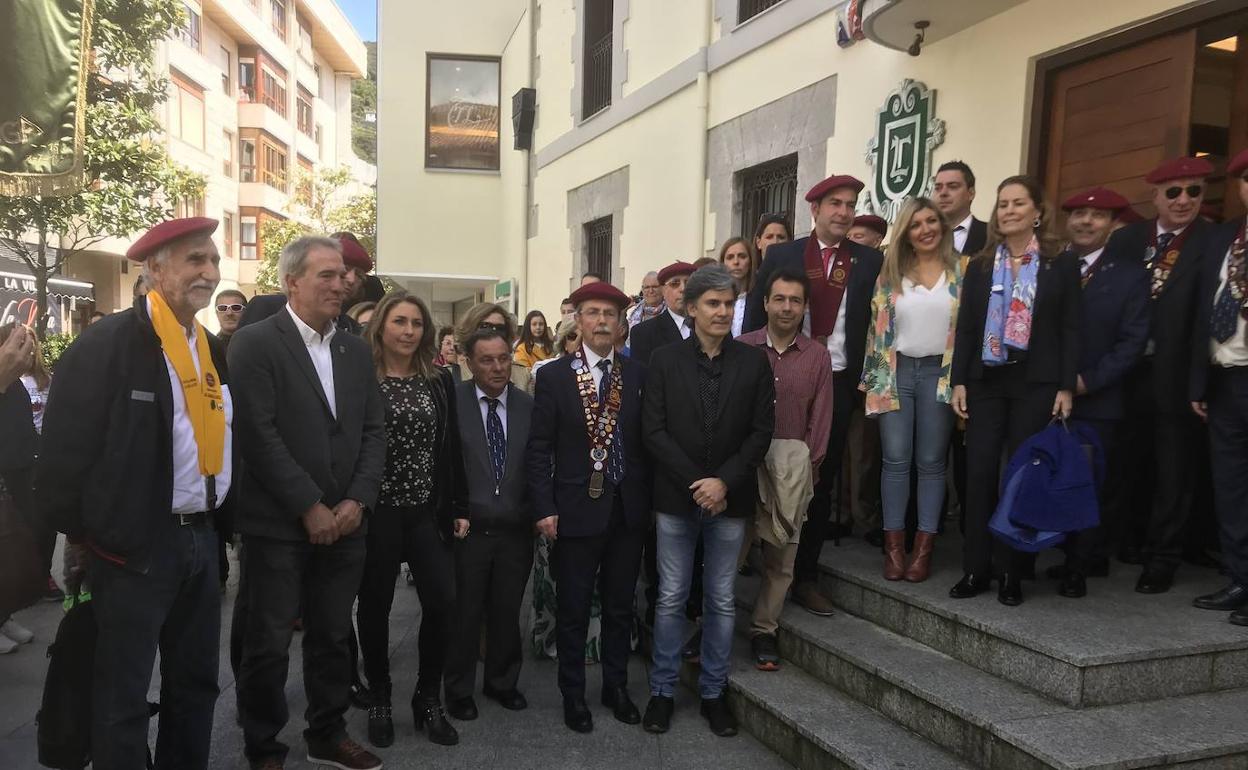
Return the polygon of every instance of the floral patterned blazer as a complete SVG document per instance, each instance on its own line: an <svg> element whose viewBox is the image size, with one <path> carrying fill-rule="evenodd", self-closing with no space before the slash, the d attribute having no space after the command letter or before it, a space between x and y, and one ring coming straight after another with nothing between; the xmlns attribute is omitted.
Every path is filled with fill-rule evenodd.
<svg viewBox="0 0 1248 770"><path fill-rule="evenodd" d="M868 327L865 359L859 389L865 393L865 411L868 416L900 409L896 387L895 307L902 288L885 285L882 274L877 281L871 305L873 321ZM945 350L942 359L941 375L937 387L937 401L948 404L953 396L950 380L959 298L967 260L962 257L952 275L947 276L947 287L952 299L950 320Z"/></svg>

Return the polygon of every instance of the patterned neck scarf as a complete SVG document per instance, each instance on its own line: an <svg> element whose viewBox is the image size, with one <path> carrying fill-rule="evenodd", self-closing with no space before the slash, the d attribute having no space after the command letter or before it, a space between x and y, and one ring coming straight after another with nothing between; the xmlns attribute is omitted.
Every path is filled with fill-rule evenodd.
<svg viewBox="0 0 1248 770"><path fill-rule="evenodd" d="M1033 237L1022 258L1017 277L1013 276L1008 247L1003 243L998 246L994 261L993 276L985 324L982 354L983 363L990 366L1005 364L1008 359L1008 350L1027 351L1029 344L1040 260L1038 241Z"/></svg>

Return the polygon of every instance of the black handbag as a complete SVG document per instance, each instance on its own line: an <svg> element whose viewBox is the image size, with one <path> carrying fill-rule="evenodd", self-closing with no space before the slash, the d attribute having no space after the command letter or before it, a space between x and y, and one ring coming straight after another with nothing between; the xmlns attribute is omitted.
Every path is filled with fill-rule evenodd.
<svg viewBox="0 0 1248 770"><path fill-rule="evenodd" d="M90 763L94 659L97 631L92 602L76 600L60 623L54 642L48 649L49 664L40 709L36 718L37 730L38 762L46 767L64 770L79 770Z"/></svg>

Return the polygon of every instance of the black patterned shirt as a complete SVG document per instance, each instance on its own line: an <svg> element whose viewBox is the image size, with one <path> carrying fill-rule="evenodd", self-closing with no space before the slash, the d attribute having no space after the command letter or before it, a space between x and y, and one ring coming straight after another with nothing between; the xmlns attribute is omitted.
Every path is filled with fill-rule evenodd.
<svg viewBox="0 0 1248 770"><path fill-rule="evenodd" d="M434 483L435 460L438 432L438 411L432 390L433 384L427 379L419 375L404 378L387 376L379 385L385 402L387 451L385 472L379 498L381 504L393 506L414 506L429 503Z"/></svg>

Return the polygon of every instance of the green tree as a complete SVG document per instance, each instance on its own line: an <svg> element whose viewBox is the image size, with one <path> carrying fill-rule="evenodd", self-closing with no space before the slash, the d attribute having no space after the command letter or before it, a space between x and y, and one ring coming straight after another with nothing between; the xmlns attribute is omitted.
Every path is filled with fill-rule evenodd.
<svg viewBox="0 0 1248 770"><path fill-rule="evenodd" d="M373 42L365 42L368 63L366 76L352 82L352 145L356 156L371 164L376 164L377 141L377 44Z"/></svg>
<svg viewBox="0 0 1248 770"><path fill-rule="evenodd" d="M204 191L205 179L173 164L160 141L163 132L155 111L167 97L168 82L154 68L154 46L185 23L184 4L178 0L96 0L92 45L94 52L87 96L84 161L87 183L82 193L63 197L0 197L0 246L26 264L35 278L39 318L37 331L42 338L47 330L47 281L69 260L110 237L125 238L171 216L177 200L198 198Z"/></svg>

